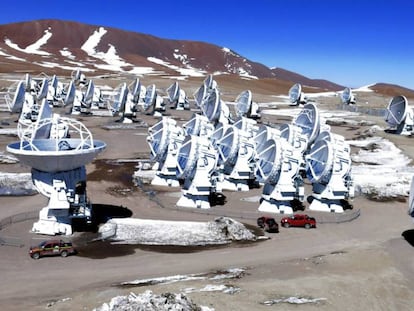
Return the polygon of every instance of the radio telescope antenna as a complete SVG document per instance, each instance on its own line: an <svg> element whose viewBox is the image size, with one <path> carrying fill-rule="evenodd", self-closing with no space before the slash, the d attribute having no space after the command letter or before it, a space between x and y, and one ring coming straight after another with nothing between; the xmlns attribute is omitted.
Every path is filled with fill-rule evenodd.
<svg viewBox="0 0 414 311"><path fill-rule="evenodd" d="M153 185L176 187L180 186L179 182L176 175L176 171L178 150L181 146L185 136L183 129L178 126L175 120L164 116L160 121L153 126L149 128L148 132L147 141L151 150L151 159L157 162L157 171L151 183Z"/></svg>
<svg viewBox="0 0 414 311"><path fill-rule="evenodd" d="M210 202L210 198L216 194L215 179L213 176L217 162L217 155L215 150L211 143L206 137L202 137L191 135L187 135L178 151L177 162L177 168L176 173L178 178L184 181L182 188L182 194L176 205L182 207L199 208L206 209L211 207Z"/></svg>
<svg viewBox="0 0 414 311"><path fill-rule="evenodd" d="M132 123L134 118L136 114L135 115L136 110L135 105L132 101L128 101L129 93L126 83L122 83L117 87L116 87L111 97L110 101L110 108L114 116L117 112L121 117L119 122L128 123Z"/></svg>
<svg viewBox="0 0 414 311"><path fill-rule="evenodd" d="M233 191L248 191L251 185L255 182L254 167L254 155L255 147L253 142L246 132L240 130L233 126L229 126L226 130L220 140L216 142L218 154L219 154L219 163L222 167L221 171L224 175L224 179L221 184L221 188Z"/></svg>
<svg viewBox="0 0 414 311"><path fill-rule="evenodd" d="M282 138L286 139L286 141L290 143L294 148L298 150L303 154L306 151L308 144L307 136L302 133L302 128L294 124L282 124L280 127L280 134Z"/></svg>
<svg viewBox="0 0 414 311"><path fill-rule="evenodd" d="M151 114L156 117L160 117L163 115L161 114L165 112L165 105L163 101L163 98L157 94L156 87L154 83L146 88L146 92L144 100L144 104L143 107L146 112L146 114Z"/></svg>
<svg viewBox="0 0 414 311"><path fill-rule="evenodd" d="M71 87L75 89L74 94L72 108L72 114L76 115L83 114L90 114L90 109L92 104L94 93L94 84L90 79L89 81L86 88L84 92L82 92L82 90L74 88L76 83L72 81L73 82ZM73 90L68 90L68 93L73 92ZM85 85L86 83L87 82L83 83Z"/></svg>
<svg viewBox="0 0 414 311"><path fill-rule="evenodd" d="M301 156L297 150L284 139L273 139L271 138L261 145L260 151L256 154L256 177L259 181L264 183L263 191L259 211L266 212L286 214L291 214L297 209L303 209L304 190L303 181L300 174Z"/></svg>
<svg viewBox="0 0 414 311"><path fill-rule="evenodd" d="M201 109L203 109L203 106L206 100L209 93L216 89L218 90L217 82L214 79L212 74L209 74L204 80L201 86L196 91L194 94L194 98L197 106Z"/></svg>
<svg viewBox="0 0 414 311"><path fill-rule="evenodd" d="M227 105L223 102L221 100L217 89L213 89L207 96L202 107L203 114L214 124L218 122L229 124L231 119L230 115L230 111Z"/></svg>
<svg viewBox="0 0 414 311"><path fill-rule="evenodd" d="M411 135L413 130L414 122L414 113L413 108L409 106L406 97L400 95L392 98L388 104L384 118L387 123L389 127L387 131L402 135Z"/></svg>
<svg viewBox="0 0 414 311"><path fill-rule="evenodd" d="M306 102L305 96L303 92L302 93L302 88L301 84L297 83L290 88L288 95L291 103L291 106L296 106L300 104L305 104Z"/></svg>
<svg viewBox="0 0 414 311"><path fill-rule="evenodd" d="M258 126L258 129L255 136L254 137L254 141L256 146L256 150L258 153L258 151L262 145L270 139L278 140L281 136L280 131L279 129L267 126L262 124Z"/></svg>
<svg viewBox="0 0 414 311"><path fill-rule="evenodd" d="M211 137L213 133L215 130L214 126L211 124L206 116L194 113L191 119L187 122L183 124L183 128L187 136L188 135L193 135L198 136Z"/></svg>
<svg viewBox="0 0 414 311"><path fill-rule="evenodd" d="M307 177L312 183L312 196L308 197L309 207L312 210L342 213L346 208L352 208L347 199L353 197L354 193L351 174L351 161L349 147L341 135L328 135L324 132L320 138L318 137L308 153L305 157L306 163L306 173Z"/></svg>
<svg viewBox="0 0 414 311"><path fill-rule="evenodd" d="M85 85L87 82L86 76L82 73L80 69L76 69L78 70L73 71L71 76L72 78L72 80L76 86L80 85L81 84Z"/></svg>
<svg viewBox="0 0 414 311"><path fill-rule="evenodd" d="M248 138L252 138L255 137L259 129L257 122L253 119L245 117L239 117L234 121L233 126L246 134Z"/></svg>
<svg viewBox="0 0 414 311"><path fill-rule="evenodd" d="M39 84L39 89L36 96L36 100L39 102L40 102L45 98L47 97L49 84L47 79L45 78L43 78L41 82Z"/></svg>
<svg viewBox="0 0 414 311"><path fill-rule="evenodd" d="M170 107L175 109L178 110L189 110L190 108L188 99L184 90L181 89L177 81L176 81L166 89L168 98L170 105Z"/></svg>
<svg viewBox="0 0 414 311"><path fill-rule="evenodd" d="M56 114L51 118L46 118L32 124L26 131L27 135L23 135L20 141L12 143L7 146L7 151L15 155L21 163L32 167L32 178L35 185L41 193L49 198L49 204L39 212L39 219L33 226L32 230L37 233L50 235L61 234L72 234L72 220L77 219L82 220L87 224L91 222L92 215L91 211L92 207L86 196L86 172L85 165L92 161L107 146L103 141L93 140L92 134L83 124L75 120L61 117ZM41 129L57 129L66 127L70 129L70 137L63 137L50 133L50 138L44 138L46 131L42 133Z"/></svg>
<svg viewBox="0 0 414 311"><path fill-rule="evenodd" d="M239 118L241 117L245 117L257 120L261 118L261 113L260 115L259 107L257 103L253 102L251 90L246 90L242 92L241 92L236 99L236 114Z"/></svg>
<svg viewBox="0 0 414 311"><path fill-rule="evenodd" d="M304 105L304 106L293 122L294 125L302 129L301 133L306 137L309 146L314 142L320 131L320 120L319 111L317 107L314 103L308 103Z"/></svg>
<svg viewBox="0 0 414 311"><path fill-rule="evenodd" d="M341 101L343 104L352 105L356 104L356 100L354 95L349 87L346 87L342 92L340 96L341 100Z"/></svg>

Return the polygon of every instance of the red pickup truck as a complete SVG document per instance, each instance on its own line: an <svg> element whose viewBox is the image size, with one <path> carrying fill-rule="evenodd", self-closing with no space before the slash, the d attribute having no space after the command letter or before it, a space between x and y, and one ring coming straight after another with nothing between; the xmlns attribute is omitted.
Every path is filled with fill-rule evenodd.
<svg viewBox="0 0 414 311"><path fill-rule="evenodd" d="M305 214L296 214L289 217L285 217L281 219L281 225L284 227L304 227L307 229L312 228L316 228L316 219Z"/></svg>

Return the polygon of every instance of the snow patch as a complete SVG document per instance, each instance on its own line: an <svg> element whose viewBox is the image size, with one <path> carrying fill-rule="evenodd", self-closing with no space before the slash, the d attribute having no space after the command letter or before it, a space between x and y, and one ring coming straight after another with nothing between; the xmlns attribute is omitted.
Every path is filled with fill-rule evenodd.
<svg viewBox="0 0 414 311"><path fill-rule="evenodd" d="M31 173L8 173L0 172L0 196L12 196L33 195L38 193L38 192L32 181Z"/></svg>
<svg viewBox="0 0 414 311"><path fill-rule="evenodd" d="M20 48L17 44L13 43L10 39L6 38L5 39L5 44L14 49L28 54L33 54L46 56L51 55L51 54L45 51L40 50L40 49L43 45L47 43L48 40L52 37L52 33L49 30L51 29L46 29L43 36L35 42L32 44L23 49L24 48Z"/></svg>
<svg viewBox="0 0 414 311"><path fill-rule="evenodd" d="M206 72L205 71L193 68L187 64L187 68L182 68L171 64L165 61L155 57L148 57L147 60L149 61L157 64L174 70L178 72L182 75L190 76L195 77L201 77L205 76Z"/></svg>

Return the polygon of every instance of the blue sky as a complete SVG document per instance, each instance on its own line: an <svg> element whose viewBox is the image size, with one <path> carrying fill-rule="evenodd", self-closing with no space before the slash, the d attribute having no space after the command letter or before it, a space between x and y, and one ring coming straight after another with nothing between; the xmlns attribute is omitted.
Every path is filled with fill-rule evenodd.
<svg viewBox="0 0 414 311"><path fill-rule="evenodd" d="M207 42L230 48L248 59L262 63L269 67L279 67L297 72L311 78L323 78L346 86L355 87L380 82L398 84L414 90L414 1L405 0L347 1L298 0L294 1L262 0L251 1L237 0L213 0L203 1L191 0L125 1L119 0L49 1L51 0L35 1L5 1L0 12L0 24L47 18L69 20L145 33L168 39L183 39Z"/></svg>

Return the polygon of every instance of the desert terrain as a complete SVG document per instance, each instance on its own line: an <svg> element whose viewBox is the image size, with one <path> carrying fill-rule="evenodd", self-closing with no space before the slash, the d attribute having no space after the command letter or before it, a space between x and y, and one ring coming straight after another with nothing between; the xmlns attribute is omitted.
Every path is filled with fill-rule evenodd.
<svg viewBox="0 0 414 311"><path fill-rule="evenodd" d="M138 294L148 290L158 293L189 291L188 295L196 304L220 310L412 310L414 305L414 293L412 286L414 279L414 225L407 213L407 200L372 201L358 194L353 201L354 211L361 215L352 221L338 223L329 221L330 215L305 210L318 221L317 229L281 228L279 233L264 233L269 239L253 243L234 243L225 246L184 248L123 245L113 245L106 243L90 243L94 234L77 232L71 238L80 252L77 256L35 259L28 257L28 247L47 237L30 233L34 218L5 226L0 232L0 236L16 242L16 245L0 245L0 305L2 310L93 310L114 297L132 292ZM254 228L261 213L257 211L258 203L245 198L261 195L261 189L253 189L248 192L225 192L227 203L204 211L175 207L179 190L135 186L131 181L136 162L120 164L114 161L145 159L149 158L149 148L146 140L147 128L108 130L101 127L115 121L116 117L80 116L76 118L84 123L96 138L107 142L107 148L95 161L87 166L88 178L87 190L90 200L94 203L127 207L132 213L132 217L150 219L209 221L218 216L228 216ZM177 283L133 286L121 286L121 282L191 274L218 273L233 268L244 268L244 273L233 279L193 279ZM15 197L0 197L0 219L27 212L36 212L47 203L47 199L39 194L33 196ZM276 101L268 85L251 82L254 101L267 105L267 109L284 109L271 103ZM233 100L249 83L244 81L240 84L222 79L218 81L224 100ZM379 132L375 134L394 142L409 158L414 158L412 138ZM349 139L357 139L369 126L334 125L331 130ZM389 98L373 93L365 93L359 98L361 102L374 108L385 108ZM15 128L17 116L6 112L0 112L1 128ZM286 303L265 304L266 301L283 300L290 297L301 297L316 301L302 305ZM336 110L339 98L317 98L319 108ZM16 164L0 164L0 172L30 172L29 168ZM180 123L187 121L193 112L167 110ZM200 290L209 285L224 285L239 289L234 292ZM263 123L281 123L290 120L286 117L263 115ZM5 151L7 145L19 138L0 134L0 151ZM381 117L362 114L355 118L371 121L383 127L385 123ZM189 97L199 85L200 81L182 82ZM142 114L137 116L151 126L159 120ZM154 80L158 88L166 88L172 81ZM273 215L280 221L281 215ZM278 90L274 95L284 94Z"/></svg>

